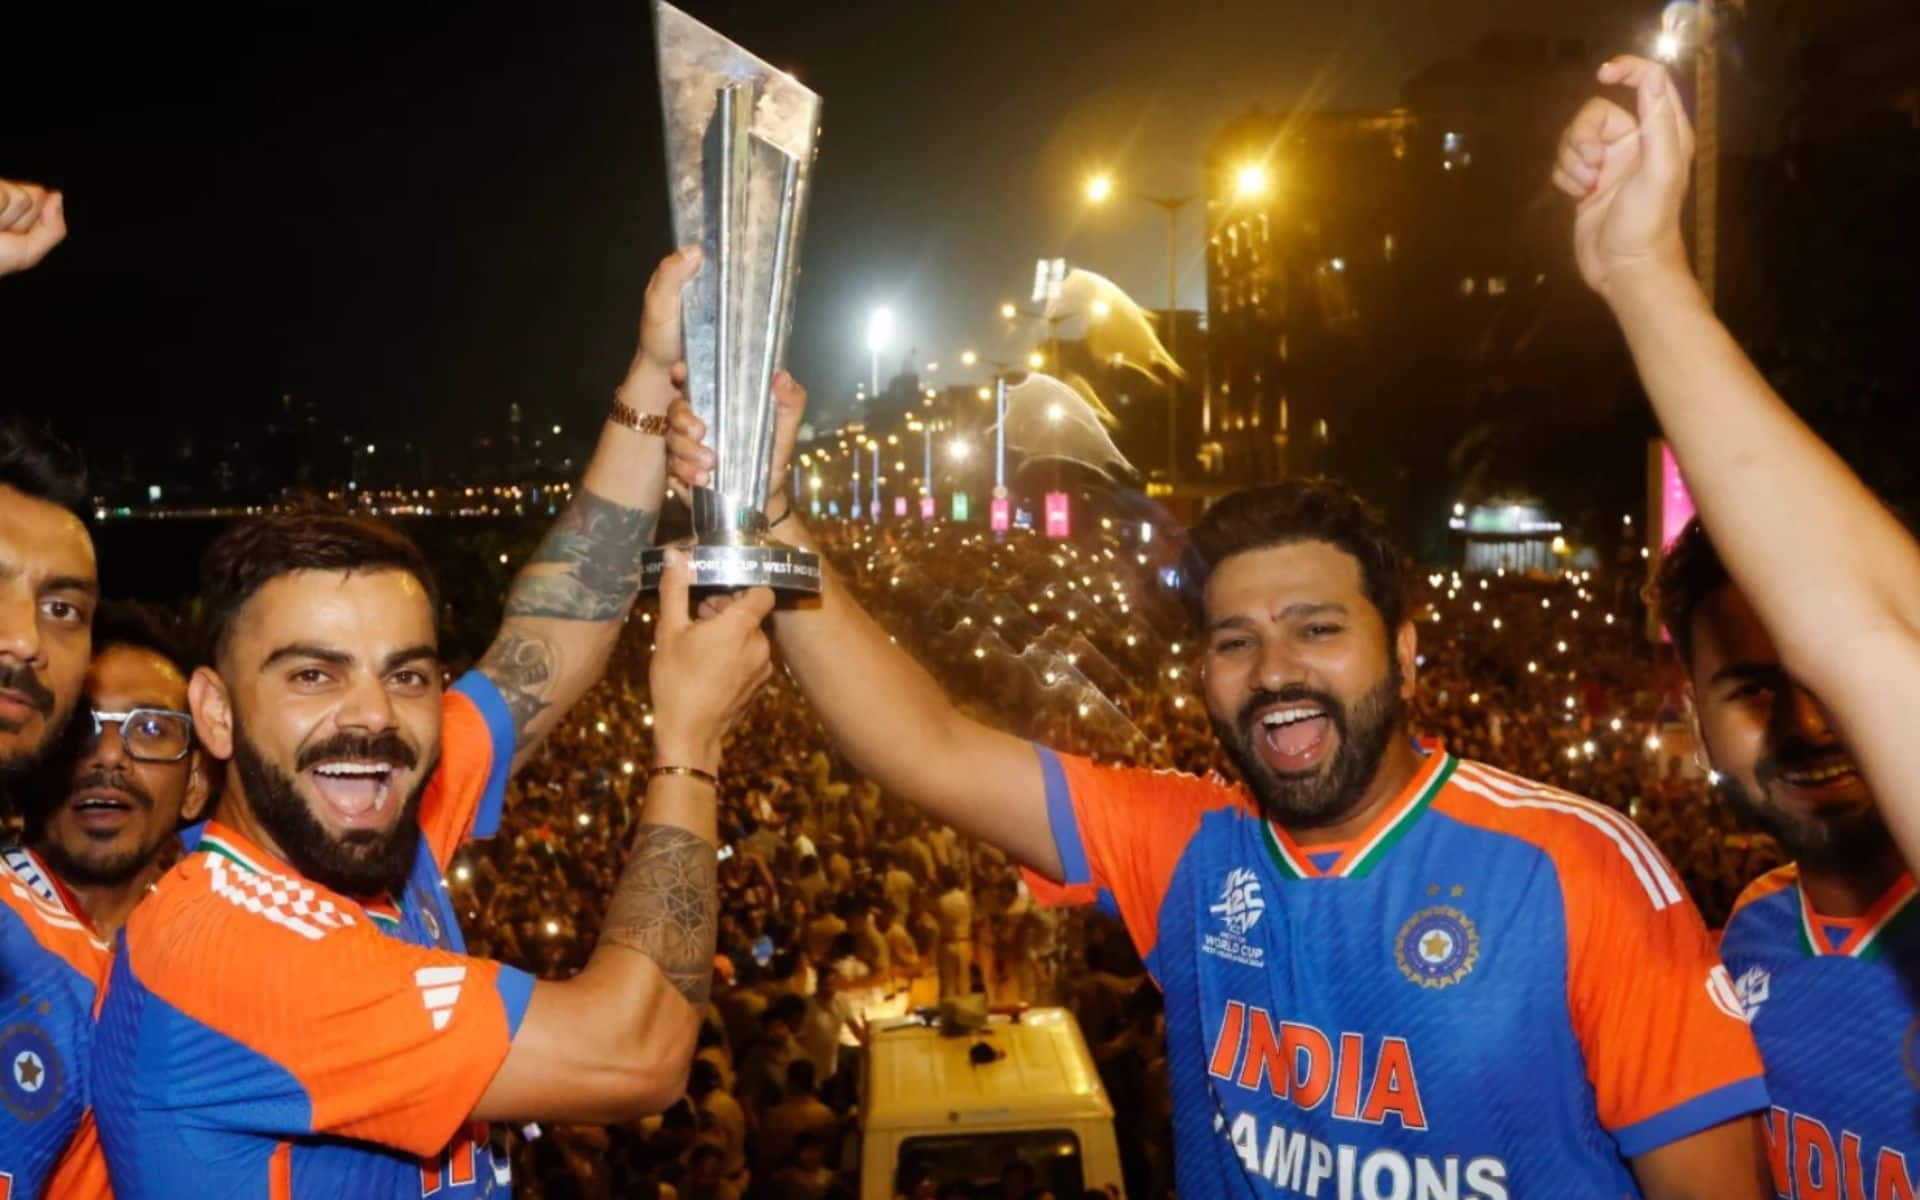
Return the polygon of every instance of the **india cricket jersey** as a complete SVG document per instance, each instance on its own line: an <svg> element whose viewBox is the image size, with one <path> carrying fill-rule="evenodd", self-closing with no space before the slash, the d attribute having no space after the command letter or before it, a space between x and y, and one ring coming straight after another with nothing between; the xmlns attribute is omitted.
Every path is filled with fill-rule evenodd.
<svg viewBox="0 0 1920 1200"><path fill-rule="evenodd" d="M1109 893L1164 997L1180 1194L1211 1197L1303 1196L1342 1200L1640 1195L1627 1160L1767 1105L1759 1060L1741 1009L1702 922L1663 858L1638 828L1613 810L1451 755L1434 746L1411 784L1351 844L1304 848L1263 818L1245 789L1174 773L1108 768L1041 749L1052 829L1067 883Z"/></svg>
<svg viewBox="0 0 1920 1200"><path fill-rule="evenodd" d="M512 717L491 681L470 673L445 695L441 762L421 800L421 847L403 895L365 905L313 883L230 829L211 822L192 851L135 911L122 935L97 1031L94 1101L117 1195L126 1200L167 1197L467 1197L505 1194L509 1170L470 1115L504 1059L531 995L532 977L508 966L468 956L442 880L449 860L466 839L496 832L514 744Z"/></svg>
<svg viewBox="0 0 1920 1200"><path fill-rule="evenodd" d="M1831 919L1813 911L1791 864L1754 881L1738 901L1721 942L1722 956L1747 1011L1764 1062L1771 1105L1766 1118L1767 1144L1776 1194L1792 1200L1910 1200L1920 1193L1920 906L1913 874L1904 874L1861 918Z"/></svg>
<svg viewBox="0 0 1920 1200"><path fill-rule="evenodd" d="M37 856L20 846L0 850L0 1200L35 1200L43 1195L77 1199L109 1196L106 1171L89 1102L95 1004L108 967L110 946L96 936L77 902Z"/></svg>

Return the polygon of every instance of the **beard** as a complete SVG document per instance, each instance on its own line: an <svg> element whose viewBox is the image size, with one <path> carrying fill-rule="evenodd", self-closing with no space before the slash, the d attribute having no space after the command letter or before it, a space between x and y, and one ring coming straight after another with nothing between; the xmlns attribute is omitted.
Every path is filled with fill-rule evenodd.
<svg viewBox="0 0 1920 1200"><path fill-rule="evenodd" d="M31 668L24 665L0 664L0 689L16 691L40 714L44 722L42 737L38 745L8 749L0 746L0 797L8 792L10 783L17 786L45 759L63 744L62 739L69 734L75 705L69 704L64 712L60 711L58 699ZM17 733L24 725L0 720L0 733Z"/></svg>
<svg viewBox="0 0 1920 1200"><path fill-rule="evenodd" d="M1386 747L1403 723L1404 703L1400 695L1402 677L1397 659L1377 684L1361 697L1350 713L1345 704L1331 694L1298 685L1256 693L1242 705L1232 725L1213 717L1215 734L1259 803L1262 815L1286 828L1316 828L1335 823L1355 809L1376 773ZM1317 771L1289 774L1275 772L1260 755L1254 740L1262 736L1254 716L1257 711L1272 704L1308 701L1321 706L1339 738L1333 761Z"/></svg>
<svg viewBox="0 0 1920 1200"><path fill-rule="evenodd" d="M118 887L133 881L159 854L174 829L163 830L157 843L115 850L111 842L79 855L71 854L59 839L49 835L46 826L66 802L65 796L93 787L111 787L133 796L142 820L150 820L155 808L154 796L129 775L116 776L106 770L94 770L70 783L51 806L35 804L26 823L25 839L63 881L91 887Z"/></svg>
<svg viewBox="0 0 1920 1200"><path fill-rule="evenodd" d="M295 780L268 760L245 734L236 715L234 722L234 760L246 800L256 820L272 837L291 865L306 878L345 896L366 897L401 893L415 860L421 833L417 814L425 790L437 767L437 756L402 803L396 824L389 831L357 830L336 836L312 813L296 789ZM410 767L415 755L395 736L390 734L373 740L342 735L302 753L301 760L311 762L340 751L366 758L400 760Z"/></svg>
<svg viewBox="0 0 1920 1200"><path fill-rule="evenodd" d="M1770 788L1782 773L1813 759L1831 757L1831 750L1794 742L1761 759L1754 765L1759 797L1740 784L1731 773L1721 775L1718 789L1738 818L1772 836L1794 863L1820 874L1848 874L1893 852L1892 837L1877 806L1870 803L1864 810L1826 818L1792 813L1767 798Z"/></svg>

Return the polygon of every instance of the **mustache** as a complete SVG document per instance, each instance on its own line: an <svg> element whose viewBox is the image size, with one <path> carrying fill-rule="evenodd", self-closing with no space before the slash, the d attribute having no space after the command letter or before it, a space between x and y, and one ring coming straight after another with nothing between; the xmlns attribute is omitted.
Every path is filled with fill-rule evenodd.
<svg viewBox="0 0 1920 1200"><path fill-rule="evenodd" d="M93 789L109 789L121 791L133 797L143 806L150 809L153 805L152 796L145 788L128 776L114 773L102 768L95 768L76 778L68 790L69 798L81 792Z"/></svg>
<svg viewBox="0 0 1920 1200"><path fill-rule="evenodd" d="M0 664L0 689L18 692L44 716L51 716L56 702L53 693L41 681L33 670L25 664Z"/></svg>
<svg viewBox="0 0 1920 1200"><path fill-rule="evenodd" d="M1764 786L1775 782L1786 772L1835 759L1841 760L1858 769L1850 755L1838 741L1815 743L1802 740L1794 740L1780 746L1776 751L1757 760L1755 766L1755 781Z"/></svg>
<svg viewBox="0 0 1920 1200"><path fill-rule="evenodd" d="M1321 707L1337 730L1344 735L1347 728L1345 707L1337 698L1328 693L1309 688L1302 684L1290 684L1278 690L1261 690L1254 693L1243 703L1236 716L1237 724L1242 731L1249 730L1259 709L1282 703L1311 702Z"/></svg>
<svg viewBox="0 0 1920 1200"><path fill-rule="evenodd" d="M372 762L383 762L402 769L412 768L418 762L418 754L395 732L390 730L380 734L368 735L345 733L337 734L302 751L294 762L296 772L325 761L344 759Z"/></svg>

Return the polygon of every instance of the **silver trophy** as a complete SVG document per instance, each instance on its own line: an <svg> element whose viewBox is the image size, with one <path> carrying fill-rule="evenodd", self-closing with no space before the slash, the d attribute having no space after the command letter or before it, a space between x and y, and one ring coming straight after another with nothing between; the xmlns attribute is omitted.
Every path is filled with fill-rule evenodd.
<svg viewBox="0 0 1920 1200"><path fill-rule="evenodd" d="M788 592L817 593L822 583L818 556L769 541L761 506L768 492L775 411L770 385L785 356L803 216L819 121L820 96L671 5L654 0L656 40L676 245L701 244L705 263L682 297L687 400L706 426L716 460L711 486L692 489L693 546L688 547L694 587L723 588L766 586ZM664 564L662 549L642 555L642 587L656 587Z"/></svg>

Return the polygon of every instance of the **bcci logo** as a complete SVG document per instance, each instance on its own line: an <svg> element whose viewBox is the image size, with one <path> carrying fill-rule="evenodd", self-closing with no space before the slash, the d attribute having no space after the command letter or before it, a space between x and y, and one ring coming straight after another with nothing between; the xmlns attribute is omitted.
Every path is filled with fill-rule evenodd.
<svg viewBox="0 0 1920 1200"><path fill-rule="evenodd" d="M1210 906L1209 911L1218 917L1227 931L1237 937L1244 937L1258 921L1266 905L1260 895L1260 883L1252 870L1237 867L1229 872L1219 901Z"/></svg>
<svg viewBox="0 0 1920 1200"><path fill-rule="evenodd" d="M1425 988L1444 988L1458 982L1472 970L1478 958L1478 936L1474 925L1463 912L1448 906L1434 906L1418 912L1401 927L1396 939L1396 957L1399 968L1407 979Z"/></svg>
<svg viewBox="0 0 1920 1200"><path fill-rule="evenodd" d="M64 1080L60 1062L49 1037L36 1026L21 1024L9 1028L0 1034L0 1094L0 1101L18 1120L28 1123L37 1122L52 1112L62 1096Z"/></svg>

